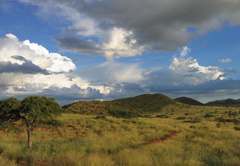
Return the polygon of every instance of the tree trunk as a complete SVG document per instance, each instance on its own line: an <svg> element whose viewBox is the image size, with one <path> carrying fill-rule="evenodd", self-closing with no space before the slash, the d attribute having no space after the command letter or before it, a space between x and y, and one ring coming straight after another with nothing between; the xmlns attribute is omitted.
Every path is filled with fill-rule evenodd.
<svg viewBox="0 0 240 166"><path fill-rule="evenodd" d="M31 149L32 147L32 131L28 130L27 129L28 139L28 148Z"/></svg>

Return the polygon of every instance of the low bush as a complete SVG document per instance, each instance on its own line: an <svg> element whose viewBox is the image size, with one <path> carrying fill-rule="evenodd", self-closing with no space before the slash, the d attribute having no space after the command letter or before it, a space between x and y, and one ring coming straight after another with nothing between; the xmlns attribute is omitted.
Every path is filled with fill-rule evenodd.
<svg viewBox="0 0 240 166"><path fill-rule="evenodd" d="M194 115L194 113L186 113L183 115Z"/></svg>
<svg viewBox="0 0 240 166"><path fill-rule="evenodd" d="M240 131L240 125L236 126L234 126L234 129L238 131Z"/></svg>
<svg viewBox="0 0 240 166"><path fill-rule="evenodd" d="M109 111L109 114L113 116L113 117L120 118L133 118L138 117L138 114L136 112L132 111L118 110L111 111L113 110Z"/></svg>
<svg viewBox="0 0 240 166"><path fill-rule="evenodd" d="M191 128L195 129L197 127L194 125L190 125L189 128Z"/></svg>
<svg viewBox="0 0 240 166"><path fill-rule="evenodd" d="M216 121L225 123L226 122L232 122L236 125L238 125L240 122L240 120L236 119L224 119L223 117L219 117L215 119Z"/></svg>
<svg viewBox="0 0 240 166"><path fill-rule="evenodd" d="M99 115L94 118L96 119L102 119L106 120L106 116L102 115Z"/></svg>
<svg viewBox="0 0 240 166"><path fill-rule="evenodd" d="M214 117L214 115L208 113L204 115L204 118L207 118Z"/></svg>
<svg viewBox="0 0 240 166"><path fill-rule="evenodd" d="M185 117L177 117L176 120L185 120L187 118Z"/></svg>
<svg viewBox="0 0 240 166"><path fill-rule="evenodd" d="M191 123L200 123L201 122L201 118L199 117L195 117L191 119Z"/></svg>
<svg viewBox="0 0 240 166"><path fill-rule="evenodd" d="M156 117L161 118L169 118L169 116L167 115L156 115Z"/></svg>

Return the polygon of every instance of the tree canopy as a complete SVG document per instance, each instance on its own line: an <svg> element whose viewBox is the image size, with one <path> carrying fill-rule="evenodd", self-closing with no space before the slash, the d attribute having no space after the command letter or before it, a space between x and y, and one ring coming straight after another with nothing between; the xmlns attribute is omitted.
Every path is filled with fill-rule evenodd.
<svg viewBox="0 0 240 166"><path fill-rule="evenodd" d="M7 99L0 101L0 121L1 129L12 129L14 125L14 127L20 129L24 129L27 131L28 137L28 147L31 148L32 146L32 139L31 137L32 133L36 127L53 127L60 126L63 124L55 118L59 117L63 111L62 107L56 102L54 98L48 98L44 96L29 96L22 100L23 101L16 99L18 98L11 97Z"/></svg>

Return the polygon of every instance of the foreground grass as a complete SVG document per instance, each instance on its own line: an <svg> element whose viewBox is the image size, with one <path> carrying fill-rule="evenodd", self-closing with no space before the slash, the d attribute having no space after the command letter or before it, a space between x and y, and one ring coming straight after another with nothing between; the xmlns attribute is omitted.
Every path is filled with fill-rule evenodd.
<svg viewBox="0 0 240 166"><path fill-rule="evenodd" d="M206 166L237 166L240 162L240 132L233 128L237 125L231 122L217 124L215 117L203 118L204 114L187 114L178 112L178 114L173 114L168 118L147 118L125 119L118 119L110 117L97 119L93 116L70 114L65 114L59 119L65 122L65 127L51 131L38 128L34 133L33 140L33 149L28 151L26 143L26 133L17 134L12 132L3 134L0 134L0 165L33 165L40 166L44 165L55 166L121 166L125 165L130 166L168 166ZM145 144L145 142L152 140L159 140L167 137L172 131L176 132L176 135L164 141L152 144ZM197 117L201 119L195 123L190 123L188 121ZM177 120L178 116L185 117L185 120ZM220 113L213 116L220 117ZM240 119L238 115L235 119Z"/></svg>

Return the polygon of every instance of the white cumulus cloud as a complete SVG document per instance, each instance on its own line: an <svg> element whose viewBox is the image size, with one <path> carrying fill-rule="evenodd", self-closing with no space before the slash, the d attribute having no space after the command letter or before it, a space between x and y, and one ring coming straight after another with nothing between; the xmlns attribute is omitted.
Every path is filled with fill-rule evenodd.
<svg viewBox="0 0 240 166"><path fill-rule="evenodd" d="M182 80L185 84L192 84L194 85L209 81L219 79L223 79L226 77L222 76L225 74L222 72L221 72L219 67L209 66L203 66L199 65L196 59L193 59L192 61L192 57L190 57L186 59L181 58L177 58L175 57L172 62L171 67L170 65L169 69L174 72L175 77L178 78L179 76L183 78L177 82L180 83L181 83Z"/></svg>
<svg viewBox="0 0 240 166"><path fill-rule="evenodd" d="M232 59L226 58L228 59L222 59L218 60L218 62L223 63L227 63L232 62Z"/></svg>
<svg viewBox="0 0 240 166"><path fill-rule="evenodd" d="M81 78L74 75L73 72L77 68L70 58L61 55L57 53L50 53L47 49L40 45L35 43L32 43L28 40L20 41L15 35L11 34L7 34L6 36L0 38L0 87L1 95L0 97L13 96L42 95L41 94L49 96L56 96L56 94L61 94L67 93L65 89L69 90L68 98L70 96L87 97L85 96L94 97L89 93L95 94L99 94L95 96L101 96L98 89L93 88L89 87L89 83ZM74 91L72 87L79 87L79 90Z"/></svg>

